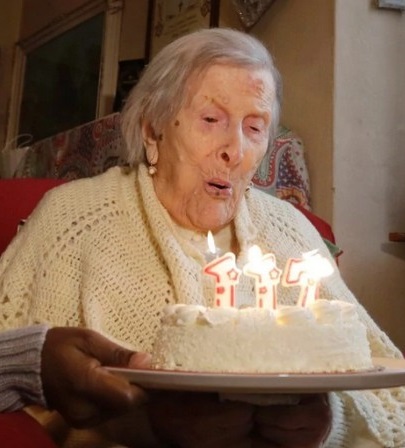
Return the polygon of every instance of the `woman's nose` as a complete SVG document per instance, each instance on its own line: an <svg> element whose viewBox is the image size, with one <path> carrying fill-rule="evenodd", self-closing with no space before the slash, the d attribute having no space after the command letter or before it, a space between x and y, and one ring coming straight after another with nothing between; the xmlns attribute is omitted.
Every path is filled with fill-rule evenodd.
<svg viewBox="0 0 405 448"><path fill-rule="evenodd" d="M243 133L238 129L234 129L232 130L228 130L228 134L227 136L225 145L220 149L220 158L228 164L239 164L243 157L244 152L243 145Z"/></svg>

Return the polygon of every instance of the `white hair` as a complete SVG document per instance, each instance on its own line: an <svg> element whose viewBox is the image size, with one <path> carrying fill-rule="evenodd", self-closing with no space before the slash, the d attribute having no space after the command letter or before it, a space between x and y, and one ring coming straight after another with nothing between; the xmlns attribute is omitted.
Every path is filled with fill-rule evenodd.
<svg viewBox="0 0 405 448"><path fill-rule="evenodd" d="M276 135L280 114L282 90L280 75L273 62L272 57L264 45L256 38L243 32L225 28L211 28L196 31L181 37L165 47L152 59L143 72L138 82L129 94L121 115L121 127L126 146L127 160L130 165L136 165L146 160L142 134L142 121L146 120L154 131L155 135L159 135L166 124L175 117L187 98L187 91L185 87L189 79L196 73L202 73L208 68L217 64L227 64L239 67L249 67L268 70L273 79L276 91L272 105L272 118L269 142L270 148Z"/></svg>

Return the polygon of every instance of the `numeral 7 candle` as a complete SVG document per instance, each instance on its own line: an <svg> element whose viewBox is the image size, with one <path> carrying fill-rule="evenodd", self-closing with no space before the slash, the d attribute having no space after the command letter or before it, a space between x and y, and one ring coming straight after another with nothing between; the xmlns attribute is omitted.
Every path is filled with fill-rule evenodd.
<svg viewBox="0 0 405 448"><path fill-rule="evenodd" d="M298 259L292 258L288 260L283 276L283 286L293 286L300 285L301 287L297 305L303 307L308 306L315 301L318 296L319 288L319 282L321 278L328 276L333 272L333 268L328 259L320 255L317 250L315 250L303 254L303 257Z"/></svg>

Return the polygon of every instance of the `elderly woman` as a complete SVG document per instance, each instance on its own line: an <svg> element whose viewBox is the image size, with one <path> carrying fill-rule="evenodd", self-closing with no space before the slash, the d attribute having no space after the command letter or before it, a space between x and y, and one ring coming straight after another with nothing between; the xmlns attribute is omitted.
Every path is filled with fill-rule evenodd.
<svg viewBox="0 0 405 448"><path fill-rule="evenodd" d="M127 148L129 168L116 167L99 176L68 183L48 193L0 261L1 327L14 327L37 323L64 326L86 326L136 350L150 352L164 305L176 303L213 304L213 295L210 280L202 275L207 231L212 230L219 249L234 251L241 266L246 262L248 249L253 243L276 254L281 266L288 258L316 248L333 262L318 232L293 206L249 187L250 181L262 158L273 142L279 119L281 90L279 75L267 50L253 36L226 29L210 29L196 32L179 39L162 50L149 65L129 97L122 115L122 126ZM401 388L392 390L339 393L303 397L298 405L255 406L237 402L221 402L212 394L151 394L148 415L156 441L183 447L289 447L304 446L351 447L365 439L367 446L405 447L403 414L405 391ZM361 318L367 327L374 356L401 357L400 353L356 301L336 270L322 285L323 297L356 303ZM237 292L239 304L252 302L253 286L251 278L242 277ZM297 299L289 287L279 292L280 303L293 304ZM153 446L151 439L143 443L138 433L133 446Z"/></svg>

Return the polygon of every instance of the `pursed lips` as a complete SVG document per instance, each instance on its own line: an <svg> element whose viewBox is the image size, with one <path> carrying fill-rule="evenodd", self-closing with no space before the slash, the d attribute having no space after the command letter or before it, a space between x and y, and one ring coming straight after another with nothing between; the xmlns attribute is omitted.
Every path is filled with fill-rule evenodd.
<svg viewBox="0 0 405 448"><path fill-rule="evenodd" d="M228 198L232 196L233 191L232 184L226 181L219 179L215 178L205 182L205 189L208 194L216 198Z"/></svg>

